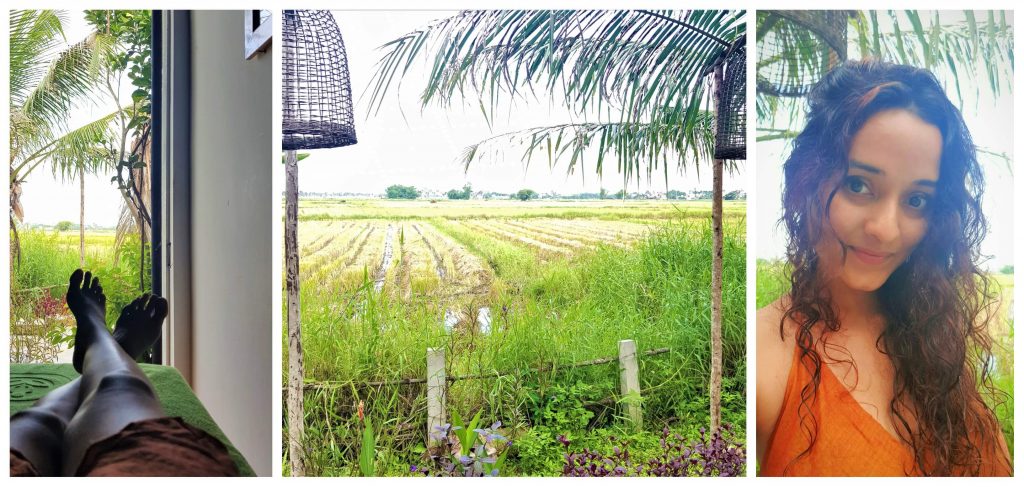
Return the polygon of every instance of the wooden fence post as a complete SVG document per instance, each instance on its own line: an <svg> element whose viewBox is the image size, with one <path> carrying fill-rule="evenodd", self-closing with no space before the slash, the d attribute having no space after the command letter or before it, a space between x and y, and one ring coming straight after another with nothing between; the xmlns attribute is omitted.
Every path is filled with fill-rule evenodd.
<svg viewBox="0 0 1024 487"><path fill-rule="evenodd" d="M640 402L640 389L638 375L638 368L636 350L636 345L634 340L620 340L619 347L620 387L622 396L628 398L626 402L626 410L627 416L637 428L642 427L642 410Z"/></svg>
<svg viewBox="0 0 1024 487"><path fill-rule="evenodd" d="M446 385L445 354L443 348L427 348L427 378L428 436L427 443L429 447L439 443L433 436L438 432L437 428L446 424Z"/></svg>

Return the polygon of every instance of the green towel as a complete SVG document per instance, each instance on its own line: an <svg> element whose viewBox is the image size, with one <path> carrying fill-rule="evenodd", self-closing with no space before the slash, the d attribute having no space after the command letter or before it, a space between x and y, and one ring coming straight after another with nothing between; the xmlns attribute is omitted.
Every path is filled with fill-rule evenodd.
<svg viewBox="0 0 1024 487"><path fill-rule="evenodd" d="M153 385L168 416L180 416L188 423L203 430L222 441L227 448L239 471L244 476L254 476L253 470L246 460L224 434L177 370L171 367L147 364L139 364ZM11 414L27 408L48 392L79 377L71 364L10 364L10 410Z"/></svg>

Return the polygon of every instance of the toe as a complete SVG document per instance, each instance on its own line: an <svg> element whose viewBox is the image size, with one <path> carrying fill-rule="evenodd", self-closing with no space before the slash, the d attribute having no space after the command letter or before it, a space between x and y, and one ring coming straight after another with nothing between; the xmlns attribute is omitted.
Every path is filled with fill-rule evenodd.
<svg viewBox="0 0 1024 487"><path fill-rule="evenodd" d="M91 271L85 271L84 278L84 288L88 288L92 286L91 285L93 278Z"/></svg>
<svg viewBox="0 0 1024 487"><path fill-rule="evenodd" d="M165 298L161 297L157 297L152 301L155 301L155 317L161 321L167 316L169 307L168 302Z"/></svg>
<svg viewBox="0 0 1024 487"><path fill-rule="evenodd" d="M138 305L134 302L123 307L121 313L121 318L130 318L136 309Z"/></svg>
<svg viewBox="0 0 1024 487"><path fill-rule="evenodd" d="M83 279L83 274L84 274L82 269L77 269L70 275L69 288L72 289L80 289Z"/></svg>

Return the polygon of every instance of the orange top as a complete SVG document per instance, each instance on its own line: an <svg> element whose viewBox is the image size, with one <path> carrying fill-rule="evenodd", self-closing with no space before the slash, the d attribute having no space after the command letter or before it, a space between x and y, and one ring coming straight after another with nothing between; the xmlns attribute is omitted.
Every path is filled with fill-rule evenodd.
<svg viewBox="0 0 1024 487"><path fill-rule="evenodd" d="M799 348L795 347L794 359L788 378L782 407L759 472L760 476L901 476L922 475L916 465L912 448L887 430L855 400L843 383L833 374L829 366L823 363L821 367L820 381L816 396L804 406L808 427L818 424L814 446L801 456L811 442L800 421L801 389L810 382L809 358L801 365ZM1011 475L1011 469L1000 455L993 455L1001 459L987 463L982 474L993 475Z"/></svg>

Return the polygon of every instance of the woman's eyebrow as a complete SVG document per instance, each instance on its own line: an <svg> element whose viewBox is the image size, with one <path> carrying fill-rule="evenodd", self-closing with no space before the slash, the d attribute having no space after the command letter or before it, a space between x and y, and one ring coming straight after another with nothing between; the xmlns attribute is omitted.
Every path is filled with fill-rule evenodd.
<svg viewBox="0 0 1024 487"><path fill-rule="evenodd" d="M854 160L850 160L849 163L850 167L854 167L865 171L874 174L885 175L884 171L874 166L861 162Z"/></svg>
<svg viewBox="0 0 1024 487"><path fill-rule="evenodd" d="M856 160L850 160L848 165L852 168L856 168L873 174L881 175L885 175L885 172L879 168ZM937 187L937 182L935 180L925 179L920 179L913 182L915 185L933 188Z"/></svg>

